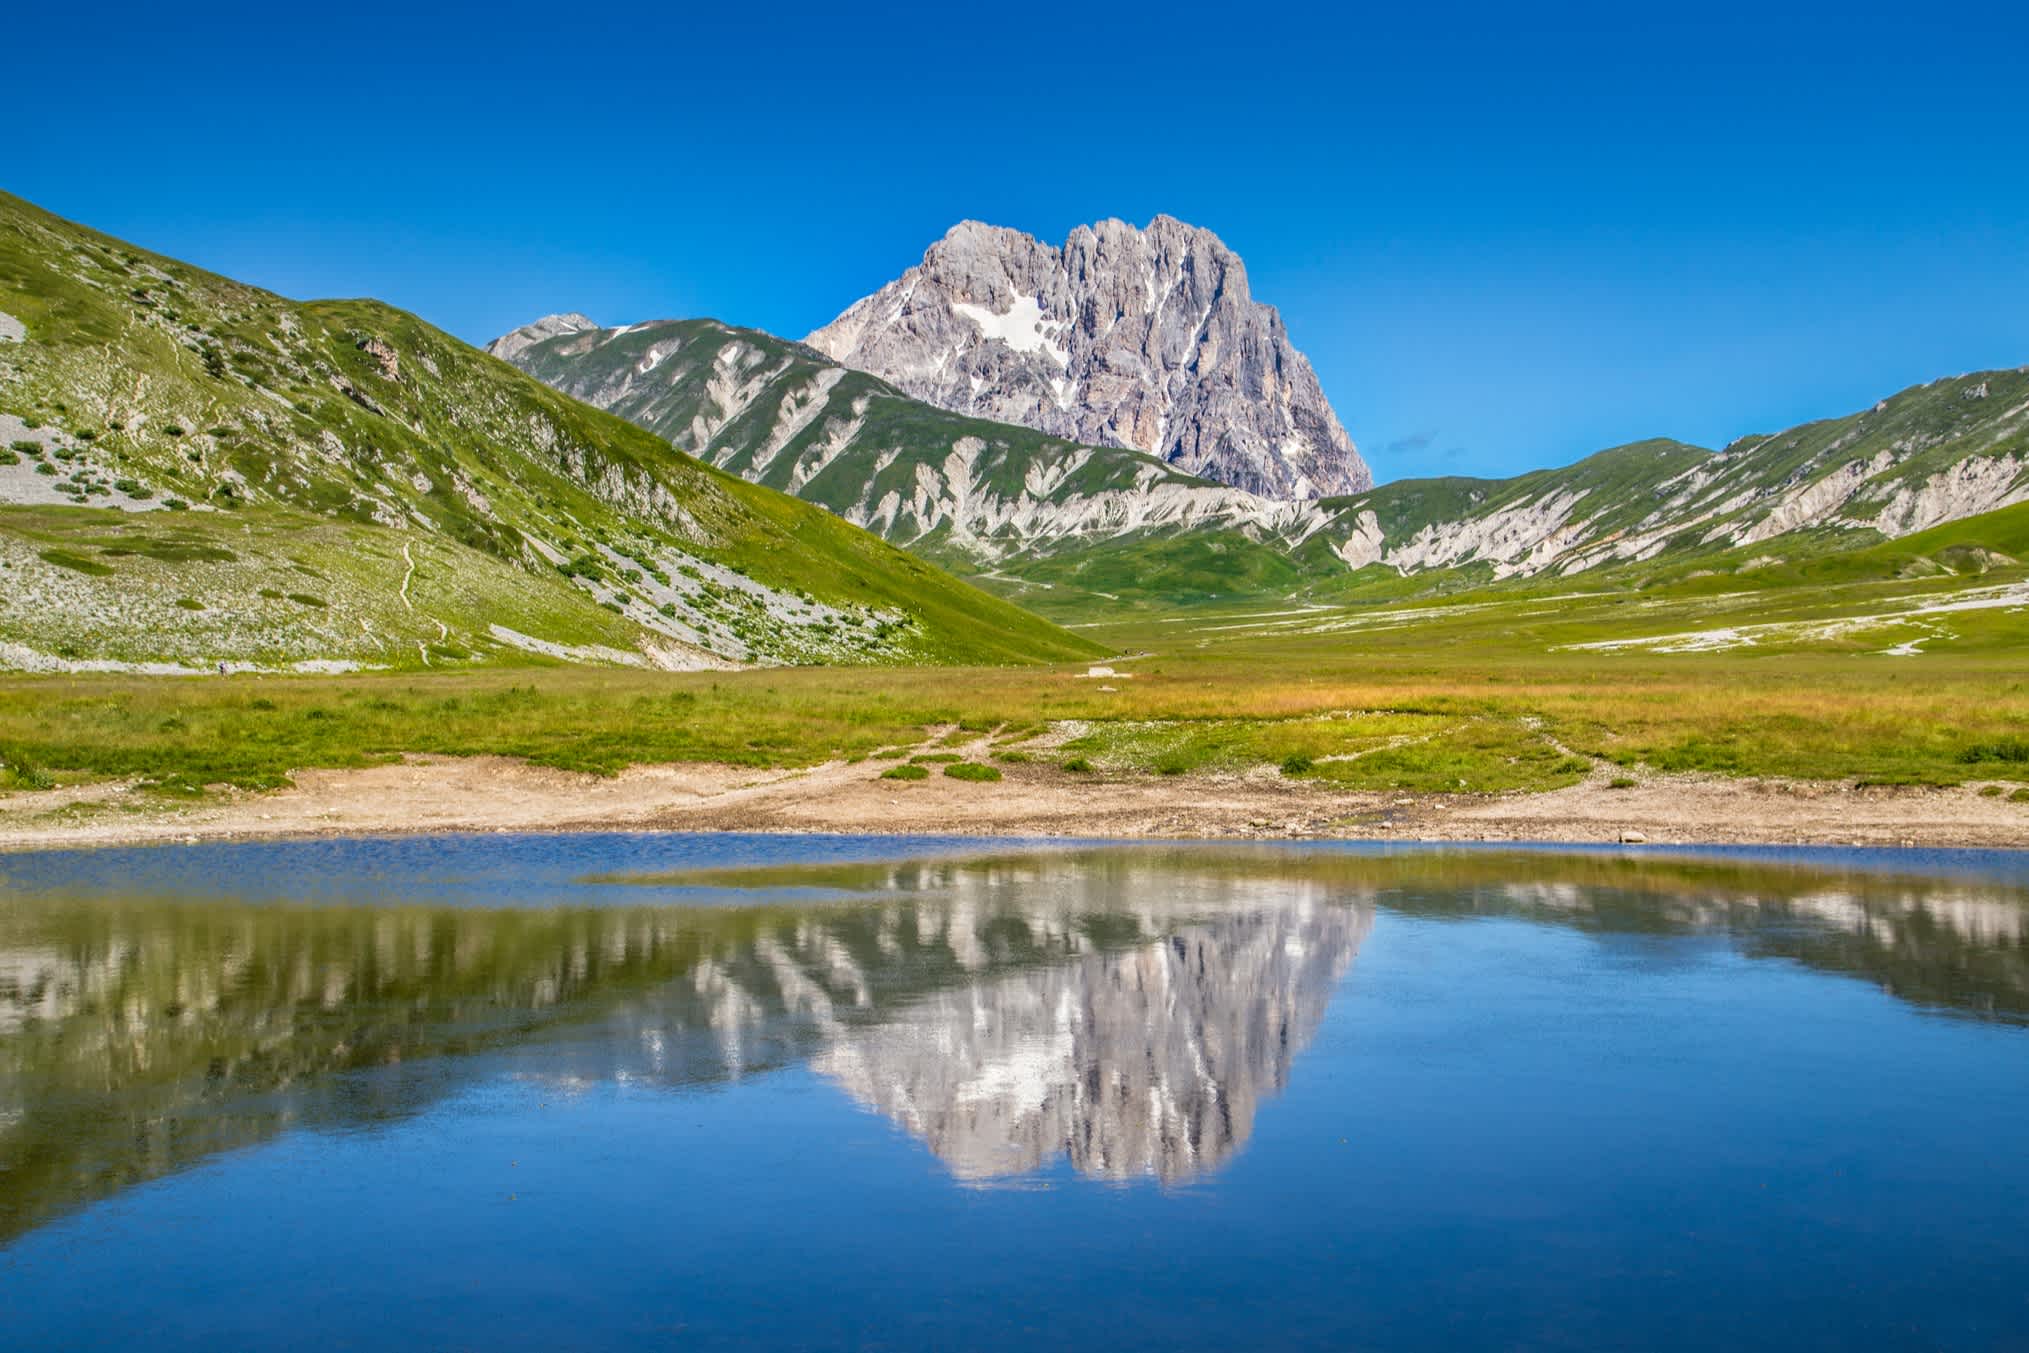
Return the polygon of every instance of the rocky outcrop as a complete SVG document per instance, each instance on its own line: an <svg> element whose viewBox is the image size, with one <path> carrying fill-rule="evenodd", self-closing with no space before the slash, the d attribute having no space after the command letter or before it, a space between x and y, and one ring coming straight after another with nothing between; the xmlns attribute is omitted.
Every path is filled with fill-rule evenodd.
<svg viewBox="0 0 2029 1353"><path fill-rule="evenodd" d="M1067 440L1141 450L1199 476L1273 498L1300 499L1361 491L1373 480L1274 308L1253 300L1240 258L1209 231L1159 216L1144 230L1113 219L1075 230L1060 249L1017 231L964 221L926 252L922 263L809 336L806 343L836 361L881 377L907 393L948 410L1035 429Z"/></svg>

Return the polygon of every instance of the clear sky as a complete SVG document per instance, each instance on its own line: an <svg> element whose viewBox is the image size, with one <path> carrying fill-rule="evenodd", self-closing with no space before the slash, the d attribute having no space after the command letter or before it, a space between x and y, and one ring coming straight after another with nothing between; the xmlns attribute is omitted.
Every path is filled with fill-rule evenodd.
<svg viewBox="0 0 2029 1353"><path fill-rule="evenodd" d="M1679 5L1659 19L1644 6L935 5L757 3L428 7L364 2L329 6L24 4L7 19L9 131L0 140L0 186L102 230L296 297L376 295L476 343L552 310L579 309L606 323L703 314L799 337L909 265L955 220L978 217L1059 242L1078 222L1168 213L1215 230L1245 257L1257 297L1276 304L1378 476L1513 473L1648 435L1712 444L1855 408L1940 374L2029 363L2029 25L2023 5Z"/></svg>

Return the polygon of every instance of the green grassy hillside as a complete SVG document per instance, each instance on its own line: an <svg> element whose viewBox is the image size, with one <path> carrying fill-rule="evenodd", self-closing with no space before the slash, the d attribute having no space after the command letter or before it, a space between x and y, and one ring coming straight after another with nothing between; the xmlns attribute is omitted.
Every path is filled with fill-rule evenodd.
<svg viewBox="0 0 2029 1353"><path fill-rule="evenodd" d="M1083 612L1093 603L1196 601L1245 589L1255 596L1294 578L1284 542L1321 517L1306 505L1278 503L1189 476L1140 451L1075 444L1030 429L951 413L913 399L873 376L842 367L803 345L713 320L658 321L607 329L575 317L554 317L496 341L493 349L561 391L626 418L730 472L803 498L963 573L1037 604Z"/></svg>
<svg viewBox="0 0 2029 1353"><path fill-rule="evenodd" d="M1572 574L1655 560L1689 560L1739 547L1777 555L1867 546L2029 500L2029 371L1981 372L1915 387L1855 415L1737 441L1718 454L1668 440L1644 441L1602 452L1574 464L1498 481L1447 479L1401 481L1327 504L1334 522L1316 536L1356 571L1376 565L1395 575L1457 571L1474 580ZM1330 591L1344 596L1346 579L1336 579Z"/></svg>
<svg viewBox="0 0 2029 1353"><path fill-rule="evenodd" d="M11 575L0 608L0 639L11 665L355 662L376 665L568 659L695 667L740 662L999 662L1082 655L1085 643L815 508L701 464L626 421L576 402L402 312L370 301L296 303L144 251L0 196L0 438L0 563Z"/></svg>

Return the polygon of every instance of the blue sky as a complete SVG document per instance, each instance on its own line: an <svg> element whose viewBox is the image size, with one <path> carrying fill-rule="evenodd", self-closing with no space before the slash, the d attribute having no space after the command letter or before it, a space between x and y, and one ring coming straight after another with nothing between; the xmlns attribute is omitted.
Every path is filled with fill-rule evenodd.
<svg viewBox="0 0 2029 1353"><path fill-rule="evenodd" d="M1688 6L1660 19L1636 6L1108 7L718 5L409 7L26 6L7 23L12 131L0 148L0 186L100 229L294 296L377 295L476 342L548 311L579 308L605 323L706 314L798 337L912 263L955 220L973 216L1058 241L1078 222L1169 213L1216 230L1246 258L1257 297L1276 304L1378 476L1514 473L1648 435L1707 443L1851 410L1939 374L2029 363L2029 102L2020 69L2029 23L2018 6Z"/></svg>

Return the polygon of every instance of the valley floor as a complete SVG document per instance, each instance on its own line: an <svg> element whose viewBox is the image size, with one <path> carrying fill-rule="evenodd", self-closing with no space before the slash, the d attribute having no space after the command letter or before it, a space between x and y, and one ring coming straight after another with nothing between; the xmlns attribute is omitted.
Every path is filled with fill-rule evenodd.
<svg viewBox="0 0 2029 1353"><path fill-rule="evenodd" d="M1085 630L1109 660L965 667L816 667L685 673L546 666L322 676L19 675L0 678L0 849L286 834L614 829L1129 837L1291 837L1490 841L1922 845L2029 848L2029 565L2005 570L1728 589L1504 590L1391 606L1288 606L1142 615Z"/></svg>
<svg viewBox="0 0 2029 1353"><path fill-rule="evenodd" d="M1562 790L1486 795L1346 791L1284 778L1273 772L1103 778L1071 774L1051 765L1010 765L999 783L970 783L934 775L917 783L882 780L876 764L835 762L787 773L710 765L643 766L607 778L543 768L504 758L422 756L368 769L303 771L292 788L270 793L238 793L181 806L140 794L120 782L0 796L0 850L288 836L488 831L664 830L1096 837L1266 838L1613 843L1637 834L1648 844L1799 844L2029 848L2029 805L1979 793L1976 787L1860 787L1838 782L1736 779L1704 774L1652 774L1617 789L1603 772Z"/></svg>

